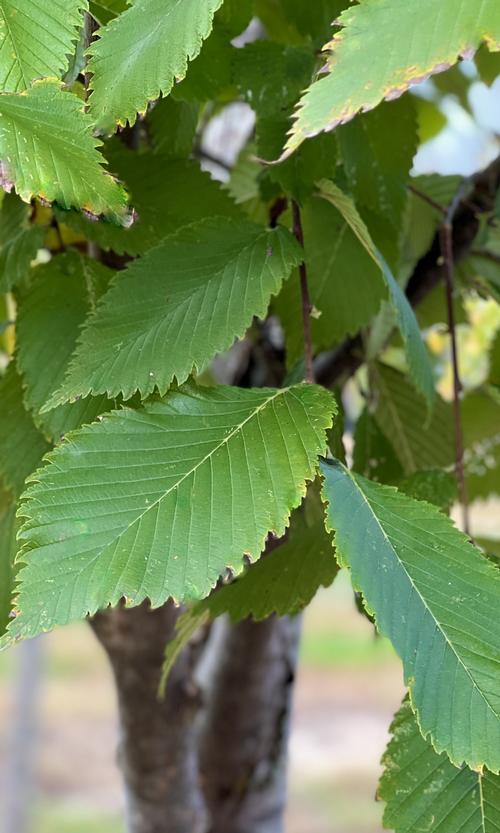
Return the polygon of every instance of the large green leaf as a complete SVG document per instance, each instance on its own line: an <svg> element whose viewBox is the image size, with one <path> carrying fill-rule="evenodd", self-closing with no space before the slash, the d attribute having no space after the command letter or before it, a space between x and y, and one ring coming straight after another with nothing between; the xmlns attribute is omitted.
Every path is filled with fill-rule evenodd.
<svg viewBox="0 0 500 833"><path fill-rule="evenodd" d="M469 0L441 0L436 11L436 0L421 0L417 3L400 0L366 0L341 13L338 23L341 28L325 47L329 52L327 67L329 73L311 86L302 98L287 147L290 152L305 139L349 121L360 111L371 110L384 99L397 98L411 86L431 75L447 69L461 56L467 56L477 48L484 39L492 49L500 49L500 8L496 0L483 0L479 5Z"/></svg>
<svg viewBox="0 0 500 833"><path fill-rule="evenodd" d="M112 273L97 262L83 259L77 252L67 252L35 270L29 292L22 294L19 300L16 326L18 343L17 361L26 388L24 400L38 427L49 439L57 442L65 433L78 427L83 423L92 422L97 416L113 407L113 403L104 396L81 398L71 404L66 404L43 414L38 413L51 394L58 389L64 378L70 358L74 350L80 328L93 305L92 284L106 282Z"/></svg>
<svg viewBox="0 0 500 833"><path fill-rule="evenodd" d="M5 0L0 0L0 92L20 92L29 88L33 80L43 77L60 77L68 65L68 57L73 51L75 42L78 38L78 33L83 23L83 14L88 5L86 0Z"/></svg>
<svg viewBox="0 0 500 833"><path fill-rule="evenodd" d="M10 617L9 615L12 609L13 563L15 548L15 505L11 495L0 486L0 637L5 631Z"/></svg>
<svg viewBox="0 0 500 833"><path fill-rule="evenodd" d="M218 183L211 179L209 174L201 171L198 163L186 160L173 159L163 153L144 153L139 155L122 147L118 149L114 143L108 150L110 170L125 182L137 215L135 222L128 229L109 222L88 219L84 214L73 211L57 211L57 217L75 231L95 242L103 249L133 255L142 254L157 244L165 237L182 226L206 217L219 216L237 217L242 214Z"/></svg>
<svg viewBox="0 0 500 833"><path fill-rule="evenodd" d="M50 447L37 429L30 414L24 409L22 384L14 362L12 360L0 382L0 482L4 487L17 495L22 491L25 479L38 466L43 455Z"/></svg>
<svg viewBox="0 0 500 833"><path fill-rule="evenodd" d="M222 4L223 0L136 0L134 4L100 31L100 37L90 46L91 59L87 68L93 75L91 85L90 110L98 126L106 130L112 130L115 124L134 123L138 112L145 113L149 101L157 99L161 93L168 95L177 79L182 79L186 74L188 63L198 55L203 41L211 31L214 14Z"/></svg>
<svg viewBox="0 0 500 833"><path fill-rule="evenodd" d="M246 221L230 221L225 218L213 218L184 228L117 275L110 289L86 324L63 386L50 402L56 404L91 393L123 394L127 400L138 389L144 398L157 387L161 394L166 391L175 377L178 383L184 382L195 368L199 369L217 353L228 349L236 338L243 335L255 316L264 317L272 295L278 292L283 281L300 261L301 251L290 233L282 229L269 230Z"/></svg>
<svg viewBox="0 0 500 833"><path fill-rule="evenodd" d="M30 225L29 218L32 208L25 204L14 194L5 194L0 210L0 292L6 292L25 281L29 272L31 262L35 259L38 250L43 244L46 231L46 227L39 225Z"/></svg>
<svg viewBox="0 0 500 833"><path fill-rule="evenodd" d="M326 390L306 384L283 389L198 388L190 384L137 411L126 409L104 416L101 422L75 431L48 457L49 463L35 474L20 513L26 520L20 532L23 566L19 573L18 615L10 627L11 637L26 637L79 618L124 598L136 605L148 596L155 607L171 596L178 601L205 597L228 567L236 574L242 571L245 559L257 560L269 532L282 537L291 511L301 502L308 480L314 479L318 455L326 447L325 430L330 424L335 402Z"/></svg>
<svg viewBox="0 0 500 833"><path fill-rule="evenodd" d="M100 143L92 136L93 122L84 111L84 103L76 95L64 91L59 83L52 80L37 82L23 95L0 94L0 157L2 161L2 185L7 191L13 186L24 201L29 202L34 195L50 202L56 202L65 208L77 207L96 215L102 214L118 222L126 222L126 193L102 167L103 159L97 149Z"/></svg>
<svg viewBox="0 0 500 833"><path fill-rule="evenodd" d="M390 301L394 309L397 321L405 346L407 360L413 384L424 396L429 407L433 402L435 397L434 382L432 368L427 350L421 336L417 320L404 292L395 279L383 257L376 248L365 224L350 197L344 193L332 182L324 181L321 184L321 195L337 208L374 262L378 265L389 292Z"/></svg>
<svg viewBox="0 0 500 833"><path fill-rule="evenodd" d="M445 754L438 755L430 743L423 738L408 700L406 700L394 720L391 730L393 736L383 757L385 769L377 796L387 803L384 815L384 826L396 833L415 833L420 830L429 833L450 833L455 830L464 833L500 833L500 777L487 771L475 772L466 767L459 769L453 766Z"/></svg>
<svg viewBox="0 0 500 833"><path fill-rule="evenodd" d="M317 350L330 347L347 335L353 335L369 323L377 313L383 300L388 296L380 269L369 256L340 212L327 201L314 198L303 207L302 216L309 289L315 312L311 325L314 344ZM289 365L293 364L302 354L303 346L302 335L295 322L300 321L301 311L300 286L297 278L286 283L275 306L285 328Z"/></svg>
<svg viewBox="0 0 500 833"><path fill-rule="evenodd" d="M500 767L500 618L494 614L500 603L500 572L456 529L448 518L429 504L406 497L393 488L374 483L349 472L339 461L322 465L325 498L329 504L330 525L334 533L339 564L350 567L354 588L362 592L367 609L374 614L379 631L390 639L403 662L405 678L423 735L430 736L437 752L445 751L457 766L465 761L472 768L485 766L497 773Z"/></svg>

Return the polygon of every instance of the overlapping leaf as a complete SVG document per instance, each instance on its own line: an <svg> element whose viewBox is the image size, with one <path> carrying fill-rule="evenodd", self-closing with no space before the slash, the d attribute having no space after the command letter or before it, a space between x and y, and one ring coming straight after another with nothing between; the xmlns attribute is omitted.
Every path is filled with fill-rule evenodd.
<svg viewBox="0 0 500 833"><path fill-rule="evenodd" d="M133 224L126 229L109 222L96 222L75 211L57 211L58 219L68 225L73 230L98 244L101 249L134 255L141 254L156 245L169 234L187 224L206 217L219 216L237 217L242 215L228 195L208 174L202 171L196 162L171 158L163 152L136 154L132 151L112 145L108 150L110 170L125 182L137 215Z"/></svg>
<svg viewBox="0 0 500 833"><path fill-rule="evenodd" d="M214 218L184 228L118 275L86 325L62 388L50 401L55 404L92 393L123 394L126 399L138 389L144 398L156 388L164 394L175 377L179 384L185 381L195 367L199 369L218 352L226 350L250 325L254 316L264 317L272 295L277 293L283 281L300 260L302 252L288 231L281 229L269 230L251 223Z"/></svg>
<svg viewBox="0 0 500 833"><path fill-rule="evenodd" d="M323 464L325 498L329 503L328 513L340 564L350 568L355 589L362 592L367 609L374 614L379 631L390 638L403 663L405 678L423 735L430 736L437 753L446 751L452 761L459 766L464 761L472 768L487 767L497 773L500 767L500 620L492 614L500 603L500 573L453 525L449 519L429 504L406 497L393 488L377 484L349 472L341 463Z"/></svg>
<svg viewBox="0 0 500 833"><path fill-rule="evenodd" d="M70 358L74 350L80 328L93 305L93 284L105 282L112 273L95 261L85 260L75 252L68 252L35 270L29 292L22 295L18 304L18 315L16 325L18 340L17 360L25 388L24 401L38 427L50 440L57 441L67 432L85 423L93 421L97 416L113 407L113 403L104 396L82 398L71 404L66 404L43 414L39 413L51 393L58 389L64 378Z"/></svg>
<svg viewBox="0 0 500 833"><path fill-rule="evenodd" d="M329 52L327 66L329 73L311 86L302 98L287 147L290 152L307 138L351 120L358 112L371 110L384 99L395 98L430 75L446 70L462 56L468 56L485 40L492 49L500 49L500 9L496 0L484 0L479 5L469 0L441 0L437 14L435 0L422 0L418 3L409 3L404 0L364 0L359 4L345 10L338 20L340 29L325 47Z"/></svg>
<svg viewBox="0 0 500 833"><path fill-rule="evenodd" d="M10 628L11 637L26 637L82 617L123 598L136 605L148 596L155 607L170 597L180 600L204 598L227 568L241 573L246 555L253 561L261 554L268 532L283 536L291 510L298 506L317 468L317 456L326 446L325 430L331 423L335 402L326 390L306 384L284 389L197 388L191 384L137 411L126 409L104 416L102 422L77 430L48 457L49 463L35 474L20 512L25 519L20 535L23 566L19 574L18 614Z"/></svg>
<svg viewBox="0 0 500 833"><path fill-rule="evenodd" d="M31 225L28 220L32 209L23 203L15 194L5 194L0 210L0 291L5 292L25 281L29 271L31 261L35 259L38 250L43 244L46 228L40 225Z"/></svg>
<svg viewBox="0 0 500 833"><path fill-rule="evenodd" d="M0 92L20 92L29 88L32 81L44 77L60 77L68 65L68 56L72 53L79 29L83 26L83 14L87 7L87 0L51 0L47 3L42 0L0 0Z"/></svg>
<svg viewBox="0 0 500 833"><path fill-rule="evenodd" d="M22 491L25 479L39 464L44 453L49 450L49 446L35 425L30 414L24 409L21 379L16 369L15 362L11 361L4 375L0 380L0 482L4 488L9 490L16 495Z"/></svg>
<svg viewBox="0 0 500 833"><path fill-rule="evenodd" d="M167 96L176 80L185 77L188 65L199 53L203 41L211 31L214 14L224 0L136 0L133 5L116 18L108 23L90 49L89 71L93 74L90 110L98 126L106 130L112 130L115 124L133 124L138 113L144 113L149 101L157 99L161 93Z"/></svg>
<svg viewBox="0 0 500 833"><path fill-rule="evenodd" d="M394 309L399 328L405 345L406 354L413 384L424 396L429 407L433 402L435 397L434 379L429 357L424 343L422 339L415 315L402 289L396 281L382 255L377 251L366 226L350 197L343 193L334 183L325 181L321 185L321 195L337 208L367 252L380 269L388 290L391 304Z"/></svg>
<svg viewBox="0 0 500 833"><path fill-rule="evenodd" d="M83 209L95 215L103 215L118 222L126 222L126 193L103 168L103 159L97 149L99 144L92 134L92 120L84 111L82 101L74 94L63 91L59 83L52 80L36 82L24 95L6 94L0 95L0 152L2 185L8 190L13 186L24 201L29 202L34 195L50 202L56 202L63 207Z"/></svg>
<svg viewBox="0 0 500 833"><path fill-rule="evenodd" d="M5 632L12 607L13 563L15 548L15 504L11 495L0 486L0 636Z"/></svg>
<svg viewBox="0 0 500 833"><path fill-rule="evenodd" d="M500 833L500 777L487 771L475 772L466 767L459 769L453 766L445 754L437 755L430 742L423 739L409 702L405 700L390 729L393 735L383 758L385 769L377 796L387 803L384 815L384 826L396 833L415 833L420 830L429 833L447 833L454 830L463 833Z"/></svg>

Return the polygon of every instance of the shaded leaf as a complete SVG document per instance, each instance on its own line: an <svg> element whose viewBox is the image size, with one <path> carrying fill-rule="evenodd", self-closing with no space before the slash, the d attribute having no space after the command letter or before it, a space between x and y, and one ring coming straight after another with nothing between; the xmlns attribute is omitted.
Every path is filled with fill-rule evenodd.
<svg viewBox="0 0 500 833"><path fill-rule="evenodd" d="M0 637L4 633L8 624L12 607L13 571L13 563L15 551L15 503L10 495L0 487Z"/></svg>
<svg viewBox="0 0 500 833"><path fill-rule="evenodd" d="M38 427L50 440L57 441L67 432L95 419L115 405L104 396L83 398L72 404L65 404L47 413L39 414L40 409L54 391L58 389L64 378L68 363L75 347L80 327L93 306L92 293L92 283L106 281L112 273L97 262L83 259L75 252L67 252L35 270L29 292L21 296L18 303L18 315L16 324L18 345L17 360L25 387L24 401Z"/></svg>
<svg viewBox="0 0 500 833"><path fill-rule="evenodd" d="M14 362L11 361L4 375L0 380L0 483L7 489L17 495L22 491L25 479L38 466L43 455L49 450L49 446L35 425L30 414L24 409L22 384Z"/></svg>
<svg viewBox="0 0 500 833"><path fill-rule="evenodd" d="M3 199L0 210L0 292L6 292L25 281L29 272L31 262L35 259L39 248L43 246L46 228L40 225L31 225L29 221L31 207L26 205L14 194L6 194Z"/></svg>

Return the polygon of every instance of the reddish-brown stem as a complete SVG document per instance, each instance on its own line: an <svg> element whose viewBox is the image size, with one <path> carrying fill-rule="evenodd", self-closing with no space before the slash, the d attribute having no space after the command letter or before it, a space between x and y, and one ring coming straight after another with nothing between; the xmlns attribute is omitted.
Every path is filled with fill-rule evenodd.
<svg viewBox="0 0 500 833"><path fill-rule="evenodd" d="M312 346L311 319L312 306L310 298L307 275L307 267L305 261L302 261L299 267L303 326L304 346L304 359L305 365L304 378L307 383L314 383L313 350ZM304 241L300 210L298 203L294 200L292 204L293 229L294 235L301 247L304 248Z"/></svg>
<svg viewBox="0 0 500 833"><path fill-rule="evenodd" d="M451 353L453 376L453 400L455 451L455 469L462 511L462 520L463 530L466 534L470 535L469 522L469 513L467 489L465 478L463 457L464 451L461 409L461 398L462 388L459 369L454 306L454 266L453 243L453 228L451 220L447 218L440 230L440 236L441 250L444 263L444 275L448 323L451 345Z"/></svg>

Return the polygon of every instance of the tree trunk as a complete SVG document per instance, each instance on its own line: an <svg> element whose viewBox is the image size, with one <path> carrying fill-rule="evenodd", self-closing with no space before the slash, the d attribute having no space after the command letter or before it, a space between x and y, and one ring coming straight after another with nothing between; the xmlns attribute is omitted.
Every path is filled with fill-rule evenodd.
<svg viewBox="0 0 500 833"><path fill-rule="evenodd" d="M211 821L210 833L282 833L286 797L286 763L291 705L300 630L300 617L281 618L273 617L258 623L248 620L228 628L221 650L205 718L200 751L202 781Z"/></svg>
<svg viewBox="0 0 500 833"><path fill-rule="evenodd" d="M90 623L108 655L116 681L121 729L119 760L125 784L128 833L205 833L207 826L204 800L199 787L197 744L198 724L197 717L201 703L200 693L193 680L192 671L197 648L190 647L181 655L169 678L165 699L160 702L157 695L165 644L172 635L179 612L170 602L153 611L147 604L128 609L122 607L97 614Z"/></svg>

